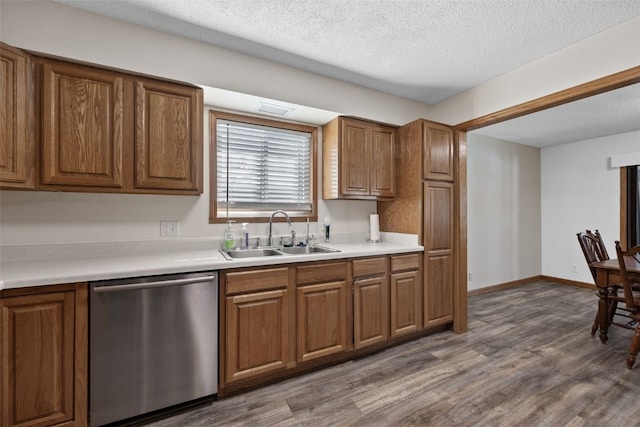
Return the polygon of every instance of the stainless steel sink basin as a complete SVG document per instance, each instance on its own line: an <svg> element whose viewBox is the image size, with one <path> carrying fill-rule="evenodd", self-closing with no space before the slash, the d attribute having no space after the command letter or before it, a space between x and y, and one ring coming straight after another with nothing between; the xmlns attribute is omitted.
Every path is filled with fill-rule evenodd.
<svg viewBox="0 0 640 427"><path fill-rule="evenodd" d="M340 250L316 246L295 246L297 247L266 248L244 249L237 249L226 251L221 249L220 253L228 260L243 258L263 257L278 256L295 255L316 254L340 252Z"/></svg>
<svg viewBox="0 0 640 427"><path fill-rule="evenodd" d="M295 255L310 254L325 253L329 253L340 252L339 250L335 249L328 248L315 246L298 246L294 247L285 247L278 249L286 254Z"/></svg>
<svg viewBox="0 0 640 427"><path fill-rule="evenodd" d="M272 248L262 248L260 249L237 249L228 251L220 250L221 254L228 259L245 258L258 257L277 256L281 256L284 254L276 249Z"/></svg>

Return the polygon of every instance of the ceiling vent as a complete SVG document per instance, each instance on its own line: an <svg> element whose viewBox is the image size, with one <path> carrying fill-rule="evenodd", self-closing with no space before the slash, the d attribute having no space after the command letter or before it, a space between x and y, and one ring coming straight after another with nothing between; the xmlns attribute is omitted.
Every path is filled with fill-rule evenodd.
<svg viewBox="0 0 640 427"><path fill-rule="evenodd" d="M273 104L264 103L260 103L258 110L259 112L277 116L283 117L287 115L294 110L293 108L285 107Z"/></svg>

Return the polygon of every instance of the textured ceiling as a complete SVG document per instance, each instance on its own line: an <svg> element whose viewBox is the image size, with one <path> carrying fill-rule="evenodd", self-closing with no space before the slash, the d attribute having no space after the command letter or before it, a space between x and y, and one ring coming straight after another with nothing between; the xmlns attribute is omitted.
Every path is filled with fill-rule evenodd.
<svg viewBox="0 0 640 427"><path fill-rule="evenodd" d="M206 42L431 104L442 100L600 32L640 14L640 1L584 0L457 0L435 1L412 0L170 0L58 0L63 3L165 31L180 34Z"/></svg>
<svg viewBox="0 0 640 427"><path fill-rule="evenodd" d="M594 35L640 14L640 0L278 0L54 0L54 1L163 31L178 34L205 42L429 104L435 103ZM534 137L527 143L539 144Z"/></svg>
<svg viewBox="0 0 640 427"><path fill-rule="evenodd" d="M555 145L619 134L640 130L640 83L619 89L576 101L500 123L475 130L474 133L542 148ZM640 140L637 147L640 149Z"/></svg>

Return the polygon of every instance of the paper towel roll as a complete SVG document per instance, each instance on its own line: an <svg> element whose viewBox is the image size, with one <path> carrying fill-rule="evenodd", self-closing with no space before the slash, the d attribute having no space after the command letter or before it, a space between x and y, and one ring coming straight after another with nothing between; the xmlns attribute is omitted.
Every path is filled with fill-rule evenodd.
<svg viewBox="0 0 640 427"><path fill-rule="evenodd" d="M379 215L377 214L371 214L370 217L370 241L374 242L376 241L380 241L379 220Z"/></svg>

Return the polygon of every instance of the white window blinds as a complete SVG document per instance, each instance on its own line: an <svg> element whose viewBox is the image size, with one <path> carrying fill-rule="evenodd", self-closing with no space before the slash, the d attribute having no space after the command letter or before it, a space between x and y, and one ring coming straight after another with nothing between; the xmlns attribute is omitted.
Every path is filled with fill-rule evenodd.
<svg viewBox="0 0 640 427"><path fill-rule="evenodd" d="M217 164L217 183L218 217L224 217L228 209L232 216L258 216L277 209L282 209L290 213L309 213L312 209L312 142L311 133L219 119L216 124Z"/></svg>

